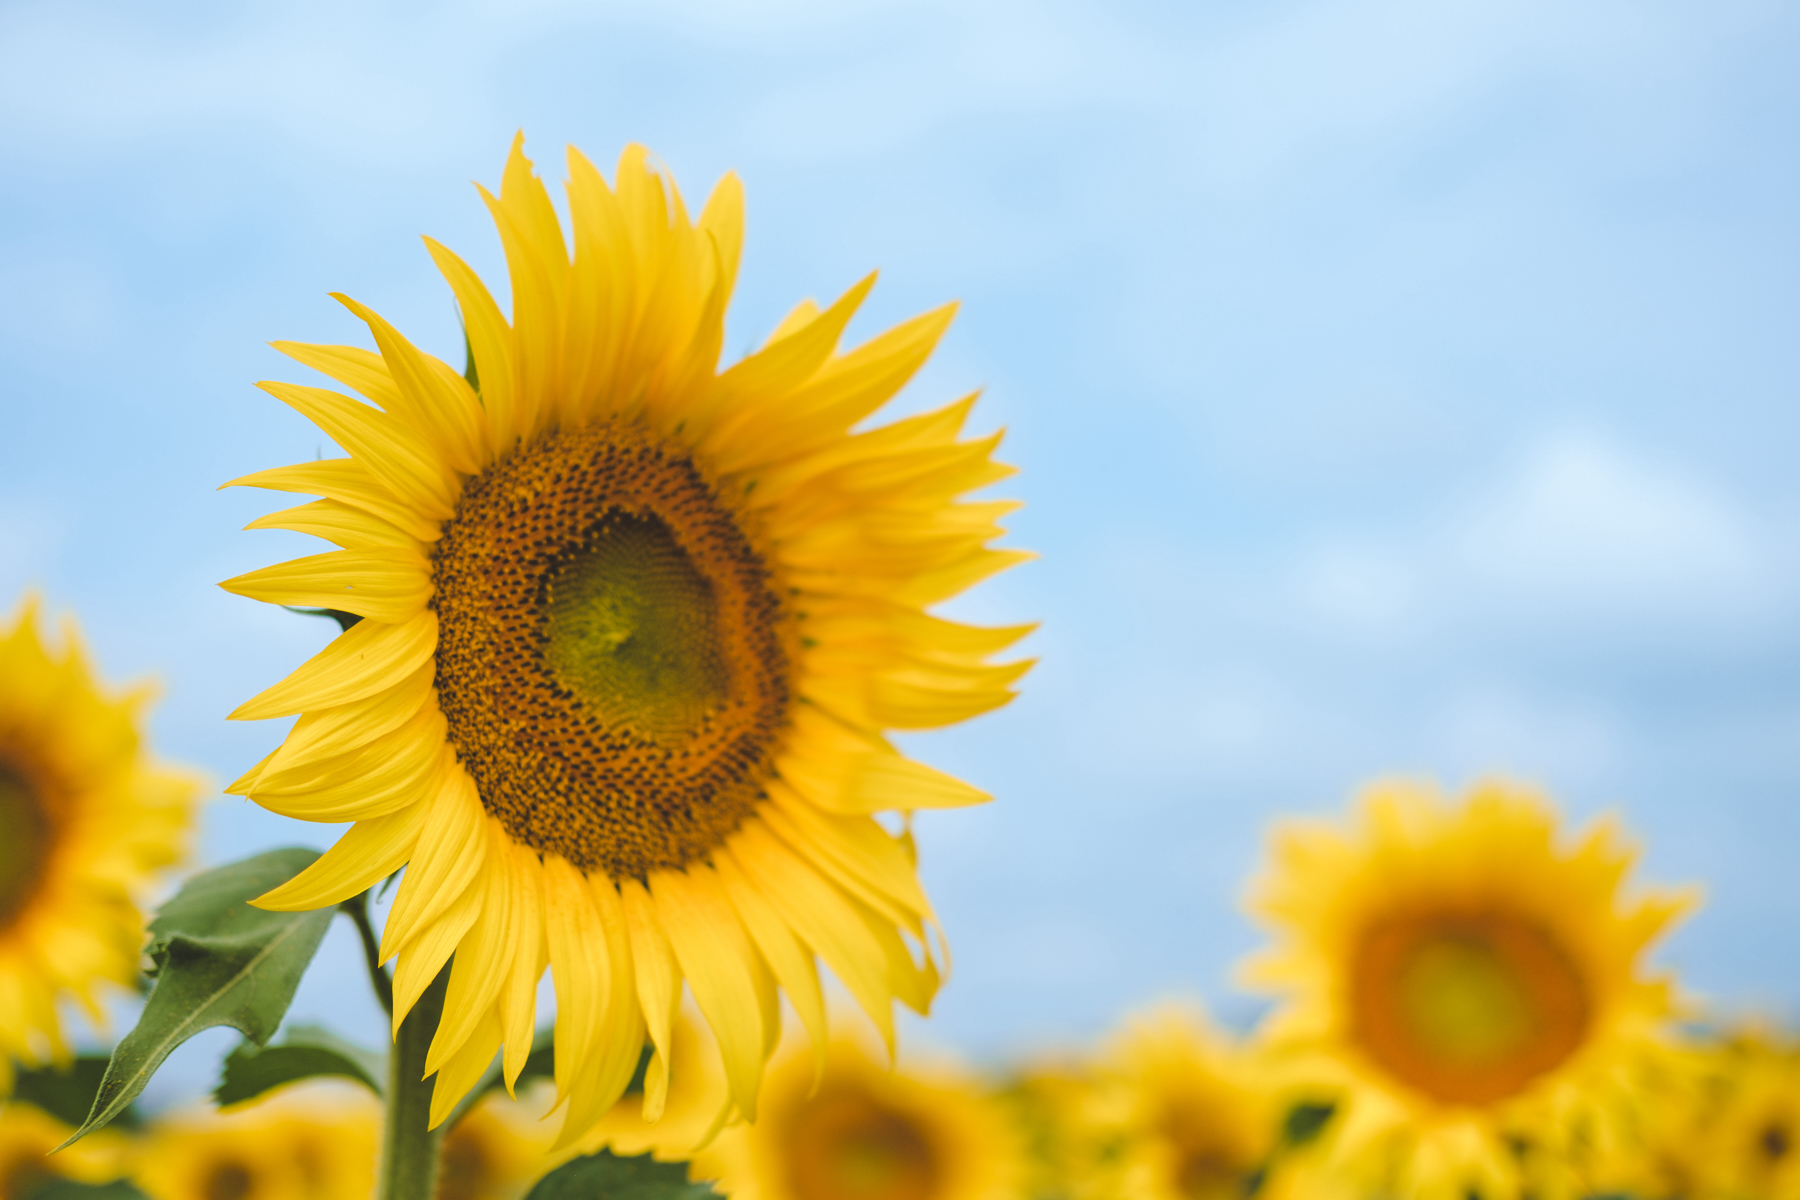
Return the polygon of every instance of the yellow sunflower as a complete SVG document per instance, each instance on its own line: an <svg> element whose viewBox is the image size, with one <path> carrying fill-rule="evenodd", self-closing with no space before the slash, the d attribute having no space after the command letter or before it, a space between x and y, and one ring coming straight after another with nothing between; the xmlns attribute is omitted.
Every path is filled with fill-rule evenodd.
<svg viewBox="0 0 1800 1200"><path fill-rule="evenodd" d="M448 1131L442 1143L436 1200L516 1200L556 1163L549 1155L556 1130L533 1105L493 1093L471 1110Z"/></svg>
<svg viewBox="0 0 1800 1200"><path fill-rule="evenodd" d="M73 997L97 1026L104 1022L100 1001L104 985L130 986L136 979L144 925L138 904L155 870L176 861L182 851L200 787L198 777L153 763L142 747L138 726L149 698L145 687L111 695L96 681L80 649L73 622L65 624L61 647L53 651L40 637L35 603L28 602L10 628L0 632L0 1097L11 1091L14 1062L66 1061L68 1052L56 1010L59 998Z"/></svg>
<svg viewBox="0 0 1800 1200"><path fill-rule="evenodd" d="M822 1070L816 1053L795 1049L769 1069L757 1122L733 1124L693 1158L691 1178L708 1180L732 1200L1023 1200L1027 1168L1022 1141L1004 1105L959 1071L946 1067L889 1067L879 1063L855 1040L840 1036L827 1045Z"/></svg>
<svg viewBox="0 0 1800 1200"><path fill-rule="evenodd" d="M1342 1091L1335 1145L1339 1162L1401 1195L1514 1197L1528 1172L1539 1195L1558 1195L1576 1186L1564 1167L1580 1141L1605 1140L1616 1123L1608 1119L1645 1056L1660 1044L1672 1006L1670 984L1644 975L1647 947L1695 900L1689 891L1660 891L1628 899L1621 887L1634 855L1611 822L1601 822L1565 846L1547 800L1521 786L1490 780L1453 805L1427 786L1391 781L1368 790L1349 829L1318 821L1287 823L1273 837L1273 867L1252 890L1251 910L1276 932L1278 944L1251 966L1250 979L1284 995L1267 1028L1271 1040Z"/></svg>
<svg viewBox="0 0 1800 1200"><path fill-rule="evenodd" d="M1609 1190L1648 1200L1800 1200L1800 1049L1791 1038L1760 1024L1743 1026L1720 1039L1695 1047L1690 1060L1652 1080L1635 1140L1612 1155L1601 1178Z"/></svg>
<svg viewBox="0 0 1800 1200"><path fill-rule="evenodd" d="M313 1084L281 1092L272 1099L228 1113L201 1111L161 1119L145 1134L132 1180L152 1200L364 1200L374 1192L380 1109L371 1096L348 1085Z"/></svg>
<svg viewBox="0 0 1800 1200"><path fill-rule="evenodd" d="M1111 1132L1112 1153L1095 1163L1095 1183L1085 1193L1100 1196L1129 1196L1145 1200L1225 1200L1249 1194L1276 1149L1280 1120L1276 1097L1247 1050L1233 1044L1200 1013L1184 1007L1166 1006L1131 1018L1106 1053L1100 1068L1096 1116Z"/></svg>
<svg viewBox="0 0 1800 1200"><path fill-rule="evenodd" d="M683 1010L671 1028L672 1063L665 1106L658 1120L646 1120L642 1095L631 1088L573 1149L574 1153L591 1154L604 1147L625 1157L650 1153L659 1161L683 1161L721 1129L732 1109L717 1042L705 1025Z"/></svg>
<svg viewBox="0 0 1800 1200"><path fill-rule="evenodd" d="M1011 473L991 459L999 437L961 437L973 397L915 418L862 427L923 363L951 318L946 306L841 352L837 344L873 277L827 308L801 303L755 353L720 371L723 322L742 243L741 187L727 175L696 220L639 146L624 152L612 187L579 152L569 152L572 252L548 195L516 141L497 198L484 192L510 263L511 322L462 259L427 242L461 307L471 360L468 378L415 347L367 307L340 297L369 327L379 350L282 344L278 348L369 398L276 382L263 387L319 424L350 456L265 471L234 482L325 497L253 523L317 534L344 548L230 579L226 589L273 603L329 606L364 618L288 678L236 710L238 720L302 714L281 747L234 786L271 810L307 820L356 823L317 864L258 903L286 910L334 904L407 865L383 935L383 957L396 956L396 1023L454 953L443 1019L430 1052L435 1124L502 1048L509 1081L529 1054L537 982L548 963L557 993L556 1076L572 1141L610 1108L631 1079L645 1034L655 1046L643 1102L652 1120L666 1101L674 1020L684 983L720 1042L733 1103L750 1117L785 992L815 1041L828 1036L815 955L840 978L891 1041L894 999L925 1012L941 978L931 910L916 878L910 834L893 834L871 814L980 803L983 793L898 754L883 733L955 723L1003 704L1028 664L989 662L1029 628L980 628L929 615L927 609L1024 556L989 547L1012 504L958 499Z"/></svg>
<svg viewBox="0 0 1800 1200"><path fill-rule="evenodd" d="M121 1178L128 1172L131 1140L121 1128L102 1129L58 1154L51 1153L75 1131L67 1125L30 1104L16 1102L0 1107L0 1200L17 1200L38 1190L54 1179L69 1179L88 1184L105 1184Z"/></svg>

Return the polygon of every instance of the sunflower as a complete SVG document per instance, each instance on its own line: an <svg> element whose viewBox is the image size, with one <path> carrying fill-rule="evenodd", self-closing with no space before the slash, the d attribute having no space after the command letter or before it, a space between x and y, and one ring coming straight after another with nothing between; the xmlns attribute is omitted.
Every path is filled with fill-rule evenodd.
<svg viewBox="0 0 1800 1200"><path fill-rule="evenodd" d="M258 903L291 911L339 902L406 865L381 944L395 958L395 1023L454 954L442 1022L430 1051L435 1125L501 1050L509 1082L530 1052L536 985L548 963L557 995L555 1072L570 1141L592 1126L627 1088L646 1035L656 1049L645 1078L644 1114L653 1121L666 1103L674 1021L684 983L720 1042L733 1105L749 1118L786 994L816 1042L829 1037L815 959L823 959L892 1042L894 1000L925 1013L941 978L934 917L916 877L910 831L890 832L873 814L980 803L983 793L897 753L884 731L942 726L1001 706L1029 664L989 662L1030 627L980 628L929 615L927 609L1024 556L989 547L1012 504L958 499L1011 473L991 458L999 437L961 437L973 399L879 427L861 427L921 366L951 319L946 306L841 352L837 345L872 276L827 308L801 303L758 350L721 372L718 357L742 239L742 189L727 175L696 220L639 146L624 152L612 187L578 151L569 153L572 247L518 140L491 208L510 265L511 323L462 259L427 241L462 310L469 353L468 378L417 348L366 306L338 297L369 326L379 351L278 343L278 348L368 397L279 383L262 386L321 426L350 456L269 470L234 482L325 497L252 523L320 535L343 548L227 580L227 590L274 603L325 606L362 617L311 661L231 714L241 720L301 714L283 744L232 788L279 814L355 825L311 868Z"/></svg>
<svg viewBox="0 0 1800 1200"><path fill-rule="evenodd" d="M60 1153L51 1153L74 1132L70 1126L30 1104L15 1102L0 1108L0 1200L19 1200L62 1178L96 1186L122 1178L129 1171L130 1138L122 1129L103 1129Z"/></svg>
<svg viewBox="0 0 1800 1200"><path fill-rule="evenodd" d="M144 926L138 903L155 870L176 861L182 850L200 786L197 777L155 764L142 749L138 726L149 698L146 688L110 695L95 679L81 651L73 623L65 624L61 648L53 651L39 636L36 603L28 601L10 628L0 633L0 1097L11 1091L13 1060L62 1062L69 1056L56 1009L60 997L74 997L97 1028L105 1023L100 1004L104 985L130 986L136 979Z"/></svg>
<svg viewBox="0 0 1800 1200"><path fill-rule="evenodd" d="M677 1065L670 1073L666 1103L659 1120L645 1120L641 1079L634 1079L623 1097L577 1144L577 1153L593 1153L604 1147L619 1155L634 1156L650 1153L659 1161L683 1161L718 1132L731 1112L731 1104L718 1046L707 1027L685 1010L677 1017L671 1032L671 1061Z"/></svg>
<svg viewBox="0 0 1800 1200"><path fill-rule="evenodd" d="M544 1114L522 1100L512 1100L495 1092L482 1101L447 1131L442 1145L436 1200L515 1200L555 1164L549 1154L555 1129L543 1122Z"/></svg>
<svg viewBox="0 0 1800 1200"><path fill-rule="evenodd" d="M1143 1200L1225 1200L1250 1194L1276 1148L1280 1122L1276 1098L1246 1050L1233 1044L1200 1013L1185 1007L1167 1006L1133 1017L1113 1042L1100 1067L1096 1109L1099 1122L1109 1129L1113 1153L1095 1161L1094 1182L1083 1194L1134 1197Z"/></svg>
<svg viewBox="0 0 1800 1200"><path fill-rule="evenodd" d="M1022 1200L1027 1169L1022 1141L1004 1105L955 1068L889 1067L876 1061L857 1040L840 1036L827 1045L822 1068L817 1055L796 1049L772 1066L763 1092L761 1117L753 1124L733 1124L693 1158L691 1177L717 1181L716 1188L736 1200Z"/></svg>
<svg viewBox="0 0 1800 1200"><path fill-rule="evenodd" d="M1800 1046L1761 1023L1746 1025L1696 1047L1681 1071L1665 1071L1649 1093L1637 1140L1611 1157L1601 1178L1609 1190L1648 1200L1800 1200Z"/></svg>
<svg viewBox="0 0 1800 1200"><path fill-rule="evenodd" d="M132 1180L152 1200L350 1200L373 1194L380 1113L372 1097L348 1085L311 1084L229 1113L202 1111L163 1118L145 1134Z"/></svg>
<svg viewBox="0 0 1800 1200"><path fill-rule="evenodd" d="M1689 892L1662 891L1627 899L1620 886L1635 857L1611 822L1597 824L1569 845L1559 844L1556 816L1546 800L1524 787L1491 780L1454 805L1426 786L1395 782L1370 789L1350 827L1295 822L1276 831L1272 868L1254 889L1250 908L1277 933L1278 941L1249 971L1252 980L1284 995L1267 1033L1286 1055L1340 1090L1344 1108L1335 1137L1335 1158L1377 1186L1418 1197L1514 1197L1528 1175L1538 1195L1563 1195L1577 1186L1566 1166L1582 1148L1614 1136L1617 1112L1646 1056L1658 1054L1672 1008L1671 985L1644 975L1645 950L1694 900Z"/></svg>

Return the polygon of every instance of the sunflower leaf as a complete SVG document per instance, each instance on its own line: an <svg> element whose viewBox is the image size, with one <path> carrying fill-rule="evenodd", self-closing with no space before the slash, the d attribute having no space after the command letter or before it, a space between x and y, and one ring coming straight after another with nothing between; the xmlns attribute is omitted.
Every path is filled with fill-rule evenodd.
<svg viewBox="0 0 1800 1200"><path fill-rule="evenodd" d="M227 1055L212 1099L220 1107L249 1101L279 1087L299 1080L324 1076L344 1077L362 1084L379 1097L384 1093L381 1083L386 1071L384 1056L361 1048L318 1026L301 1024L290 1026L280 1043L261 1048L247 1038Z"/></svg>
<svg viewBox="0 0 1800 1200"><path fill-rule="evenodd" d="M17 1070L11 1100L30 1104L71 1127L79 1126L91 1110L109 1060L105 1055L81 1055L65 1067L49 1066ZM134 1106L128 1106L115 1119L115 1124L134 1129L143 1119Z"/></svg>
<svg viewBox="0 0 1800 1200"><path fill-rule="evenodd" d="M204 1029L232 1025L257 1045L265 1045L278 1027L336 911L335 907L307 912L272 912L252 907L246 902L289 880L318 858L317 850L288 848L274 850L193 876L149 924L148 954L156 981L138 1023L115 1047L87 1118L65 1146L113 1120L132 1102L173 1049Z"/></svg>
<svg viewBox="0 0 1800 1200"><path fill-rule="evenodd" d="M596 1154L574 1159L543 1177L526 1196L526 1200L702 1200L717 1195L707 1184L688 1182L685 1163L658 1163L648 1155L625 1157L602 1151Z"/></svg>

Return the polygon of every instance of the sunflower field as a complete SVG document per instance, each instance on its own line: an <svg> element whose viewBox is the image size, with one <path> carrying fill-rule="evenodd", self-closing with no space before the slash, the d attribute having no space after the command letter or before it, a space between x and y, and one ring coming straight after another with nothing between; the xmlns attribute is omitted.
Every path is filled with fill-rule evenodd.
<svg viewBox="0 0 1800 1200"><path fill-rule="evenodd" d="M328 849L280 848L195 870L203 778L147 745L148 688L115 689L89 662L77 626L23 596L0 644L0 1200L700 1200L1778 1200L1800 1197L1800 1042L1777 1022L1696 996L1657 957L1666 936L1703 903L1696 885L1641 879L1639 844L1619 817L1574 823L1534 784L1494 774L1458 791L1402 776L1365 781L1336 815L1275 819L1241 889L1261 943L1235 974L1250 1019L1224 1021L1194 1001L1147 995L1092 1043L965 1062L912 1036L951 976L950 938L923 886L915 824L956 822L990 795L911 756L908 737L994 712L1032 684L1031 623L966 622L945 605L1032 555L1009 545L1001 435L968 433L974 394L887 416L951 325L951 304L851 338L873 275L827 303L805 300L741 355L725 334L746 240L744 187L728 174L695 209L643 146L627 146L609 174L572 148L557 199L519 134L485 205L505 254L504 287L438 240L425 240L464 333L462 361L446 362L349 294L332 294L367 333L357 345L275 342L277 351L332 384L260 383L335 449L290 466L249 461L227 485L302 498L251 522L332 547L226 578L219 587L335 630L326 647L239 700L231 721L288 721L224 793L322 835ZM354 931L362 981L388 1021L386 1045L292 1017L294 997L333 927ZM223 1028L237 1032L205 1099L148 1104L145 1089L185 1042Z"/></svg>

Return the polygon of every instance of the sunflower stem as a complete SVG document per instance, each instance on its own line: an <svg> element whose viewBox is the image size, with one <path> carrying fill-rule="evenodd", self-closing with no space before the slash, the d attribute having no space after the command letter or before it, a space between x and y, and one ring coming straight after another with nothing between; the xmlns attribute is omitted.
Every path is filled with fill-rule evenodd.
<svg viewBox="0 0 1800 1200"><path fill-rule="evenodd" d="M379 951L379 940L373 928L368 911L369 891L365 891L339 905L341 909L351 918L358 932L372 986L385 1012L391 1016L393 1007L393 990L392 979L382 964Z"/></svg>
<svg viewBox="0 0 1800 1200"><path fill-rule="evenodd" d="M389 1058L389 1073L381 1166L377 1200L434 1200L437 1184L440 1147L445 1126L433 1131L429 1126L433 1082L424 1078L427 1054L439 1024L449 973L447 965L422 995L400 1025Z"/></svg>

